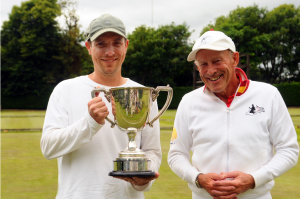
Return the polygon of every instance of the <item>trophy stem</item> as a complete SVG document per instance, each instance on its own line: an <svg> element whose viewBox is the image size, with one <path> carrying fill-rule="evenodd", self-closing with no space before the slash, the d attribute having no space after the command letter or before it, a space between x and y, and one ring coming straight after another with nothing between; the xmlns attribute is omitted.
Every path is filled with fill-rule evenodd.
<svg viewBox="0 0 300 199"><path fill-rule="evenodd" d="M127 133L129 141L128 144L128 150L131 151L136 151L136 143L135 138L137 133L137 129L135 128L130 128L126 129L129 131Z"/></svg>

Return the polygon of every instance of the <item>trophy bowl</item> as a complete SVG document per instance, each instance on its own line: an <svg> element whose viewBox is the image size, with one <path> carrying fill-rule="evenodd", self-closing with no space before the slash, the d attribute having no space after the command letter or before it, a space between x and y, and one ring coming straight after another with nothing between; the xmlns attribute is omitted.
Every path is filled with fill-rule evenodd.
<svg viewBox="0 0 300 199"><path fill-rule="evenodd" d="M145 152L137 148L135 138L136 134L144 129L145 125L152 127L154 122L166 111L171 102L173 96L173 92L172 88L168 86L159 86L155 89L151 87L120 87L112 88L108 90L103 88L95 88L91 94L94 99L96 92L104 92L106 99L110 102L112 106L114 118L113 120L107 117L106 120L110 123L112 128L116 126L122 130L127 132L128 138L128 147L119 153L119 157L114 162L114 170L108 174L111 176L128 177L152 177L156 175L151 169L151 160L145 157ZM152 104L158 97L160 91L167 91L168 95L165 103L163 107L154 118L150 121L150 113Z"/></svg>

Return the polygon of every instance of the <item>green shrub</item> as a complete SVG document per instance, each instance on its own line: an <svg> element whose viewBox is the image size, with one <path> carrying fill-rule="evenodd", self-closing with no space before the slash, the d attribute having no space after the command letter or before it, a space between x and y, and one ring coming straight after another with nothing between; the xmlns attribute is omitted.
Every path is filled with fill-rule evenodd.
<svg viewBox="0 0 300 199"><path fill-rule="evenodd" d="M48 105L49 98L52 92L52 89L50 89L44 94L39 96L34 94L21 96L1 96L1 108L4 109L38 109L45 110L47 107L47 103Z"/></svg>
<svg viewBox="0 0 300 199"><path fill-rule="evenodd" d="M174 87L173 90L173 97L170 105L168 109L177 109L178 106L183 96L187 93L192 91L193 89L193 87ZM162 108L165 103L167 96L167 92L163 92L163 91L159 93L159 97L157 99L159 109L160 108Z"/></svg>
<svg viewBox="0 0 300 199"><path fill-rule="evenodd" d="M274 86L278 89L282 96L285 102L288 107L291 106L300 106L300 82L292 82L294 83L290 83L274 84Z"/></svg>

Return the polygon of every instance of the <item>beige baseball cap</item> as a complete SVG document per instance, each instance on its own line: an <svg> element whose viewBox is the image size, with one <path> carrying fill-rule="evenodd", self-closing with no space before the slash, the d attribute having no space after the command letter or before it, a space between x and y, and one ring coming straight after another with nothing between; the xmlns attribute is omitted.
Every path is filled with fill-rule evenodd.
<svg viewBox="0 0 300 199"><path fill-rule="evenodd" d="M187 61L192 61L196 59L196 55L199 50L204 49L219 51L221 51L229 49L233 52L236 52L236 48L234 43L231 38L224 34L223 32L219 31L207 31L197 40L187 58Z"/></svg>
<svg viewBox="0 0 300 199"><path fill-rule="evenodd" d="M87 40L93 41L99 36L104 33L109 32L113 32L118 34L126 38L126 32L125 27L122 21L118 18L109 14L104 14L98 18L94 19L90 24L87 30L86 37L87 35Z"/></svg>

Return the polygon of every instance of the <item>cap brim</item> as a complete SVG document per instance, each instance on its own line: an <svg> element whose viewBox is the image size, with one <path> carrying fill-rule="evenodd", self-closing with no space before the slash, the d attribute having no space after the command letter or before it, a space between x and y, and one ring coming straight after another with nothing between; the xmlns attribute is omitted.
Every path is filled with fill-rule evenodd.
<svg viewBox="0 0 300 199"><path fill-rule="evenodd" d="M125 38L127 37L121 32L116 29L112 28L105 28L107 29L103 29L95 33L90 39L92 41L93 41L98 37L103 34L107 32L113 32L118 34L124 37Z"/></svg>
<svg viewBox="0 0 300 199"><path fill-rule="evenodd" d="M187 61L191 61L196 60L196 55L199 50L205 49L210 50L221 51L229 49L229 48L222 47L210 45L204 45L206 44L202 45L201 46L201 47L195 49L190 52L187 58Z"/></svg>
<svg viewBox="0 0 300 199"><path fill-rule="evenodd" d="M188 56L187 58L187 62L188 60L189 62L195 60L197 52L201 49L194 49L196 50L191 51Z"/></svg>

